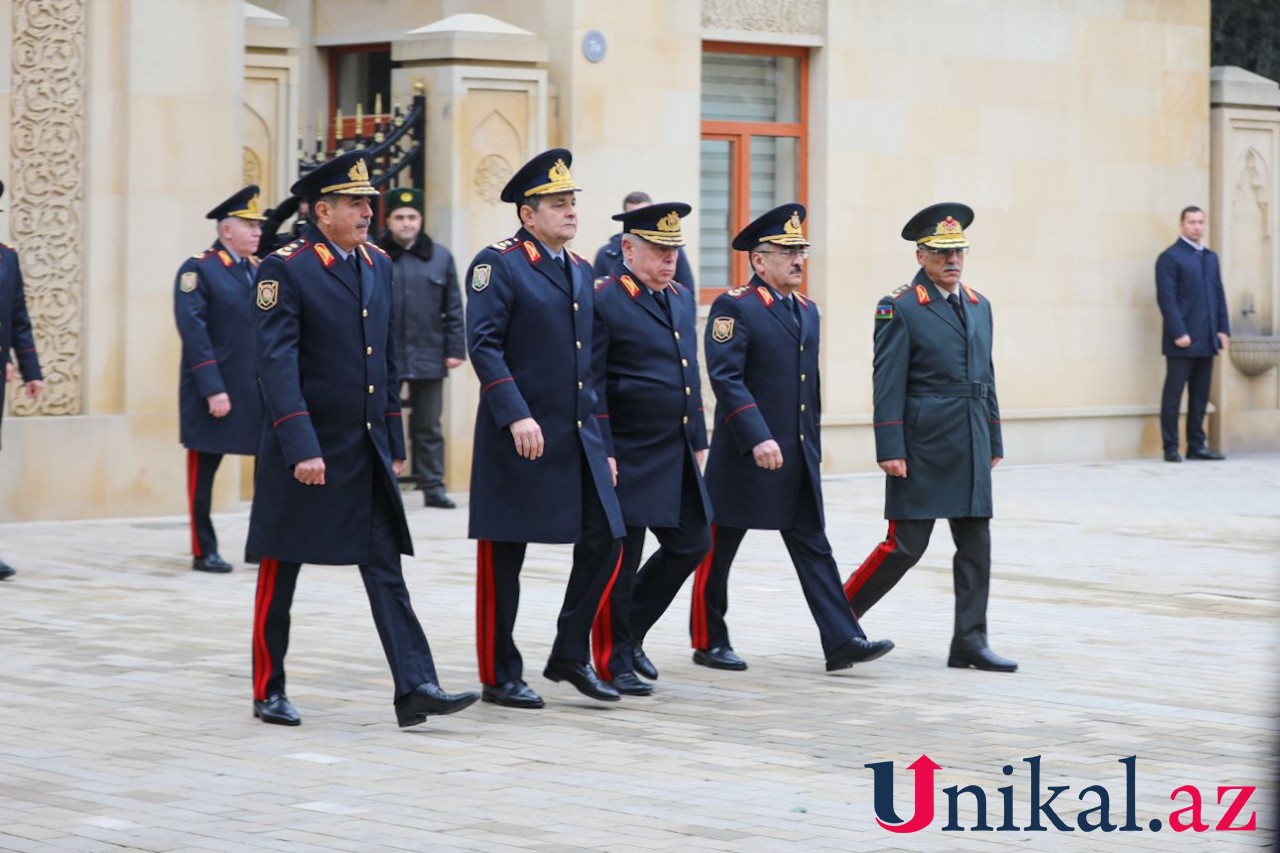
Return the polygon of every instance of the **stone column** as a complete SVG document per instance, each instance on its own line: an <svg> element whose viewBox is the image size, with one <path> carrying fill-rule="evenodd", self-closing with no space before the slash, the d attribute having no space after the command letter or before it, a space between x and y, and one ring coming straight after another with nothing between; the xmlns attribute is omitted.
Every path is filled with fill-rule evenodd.
<svg viewBox="0 0 1280 853"><path fill-rule="evenodd" d="M548 147L547 45L532 33L483 15L468 14L454 16L412 31L392 44L392 59L402 65L392 73L393 94L405 104L420 84L426 96L426 231L454 253L466 300L466 271L474 254L483 246L512 235L519 226L512 206L499 201L500 190L515 171L531 156ZM447 450L446 471L448 489L468 489L473 427L478 397L478 382L469 365L454 371L447 383L443 421Z"/></svg>
<svg viewBox="0 0 1280 853"><path fill-rule="evenodd" d="M1246 451L1276 450L1280 427L1280 371L1273 366L1280 357L1280 250L1278 209L1280 201L1280 85L1234 66L1211 68L1211 165L1210 244L1219 252L1233 335L1227 356L1216 360L1213 396L1216 411L1211 417L1211 430L1223 450Z"/></svg>

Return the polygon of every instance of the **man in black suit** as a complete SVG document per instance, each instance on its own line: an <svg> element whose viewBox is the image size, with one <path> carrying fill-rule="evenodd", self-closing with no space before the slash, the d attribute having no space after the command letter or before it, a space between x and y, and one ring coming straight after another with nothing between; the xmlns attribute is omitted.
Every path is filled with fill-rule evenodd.
<svg viewBox="0 0 1280 853"><path fill-rule="evenodd" d="M358 565L394 683L394 707L400 727L422 724L430 715L451 714L479 700L478 693L448 694L440 688L427 639L413 610L402 573L401 555L414 553L397 482L406 458L396 363L391 260L366 237L372 214L369 198L379 193L370 183L367 152L356 149L318 167L295 183L291 192L309 199L315 219L301 237L263 260L256 283L257 331L257 371L266 413L258 459L255 496L250 519L249 546L261 559L253 625L254 714L268 724L299 725L300 718L285 694L284 656L288 648L291 604L301 564Z"/></svg>
<svg viewBox="0 0 1280 853"><path fill-rule="evenodd" d="M36 352L32 326L26 304L23 282L17 251L0 243L0 350L3 354L4 371L0 389L0 421L3 417L5 388L15 369L10 352L16 352L18 368L24 381L25 393L34 400L43 391L43 378ZM15 570L0 559L0 581L15 575ZM0 182L0 197L5 187Z"/></svg>
<svg viewBox="0 0 1280 853"><path fill-rule="evenodd" d="M1207 448L1203 423L1208 401L1215 355L1228 346L1230 327L1218 256L1204 245L1205 215L1200 207L1190 206L1181 211L1180 238L1158 256L1155 268L1157 300L1163 319L1162 352L1166 358L1167 370L1162 396L1160 421L1165 462L1182 462L1178 449L1178 418L1183 389L1188 388L1188 409L1186 421L1186 459L1191 460L1220 460L1226 457Z"/></svg>

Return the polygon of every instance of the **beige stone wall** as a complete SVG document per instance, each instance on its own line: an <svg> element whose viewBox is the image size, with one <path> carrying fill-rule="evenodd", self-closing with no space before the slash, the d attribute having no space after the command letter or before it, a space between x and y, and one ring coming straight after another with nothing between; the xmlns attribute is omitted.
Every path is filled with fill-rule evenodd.
<svg viewBox="0 0 1280 853"><path fill-rule="evenodd" d="M178 343L171 316L172 276L181 260L213 237L202 213L243 179L245 146L260 154L260 178L278 193L291 177L292 122L311 138L316 108L326 96L325 46L402 40L405 32L458 13L486 14L533 33L545 49L546 60L425 62L395 78L406 92L419 72L433 95L428 224L455 252L462 272L476 249L513 231L514 219L473 180L479 151L564 145L574 149L582 218L576 249L589 256L615 228L608 218L628 190L697 202L701 40L709 39L810 46L809 232L815 243L808 287L824 308L826 467L832 472L871 470L870 381L872 310L877 298L915 273L911 247L897 237L902 221L928 202L955 198L977 209L966 279L996 303L997 362L1009 455L1013 461L1122 458L1158 451L1156 412L1163 369L1152 278L1153 259L1176 235L1177 210L1188 203L1210 204L1208 0L1062 0L1053 4L1008 0L956 5L935 0L799 0L784 7L752 0L661 0L639 7L624 0L392 0L355 4L340 0L257 0L257 5L287 17L298 48L246 33L239 0L93 0L88 6L82 262L81 415L5 418L0 470L0 519L182 512L185 483L176 414ZM454 374L447 411L451 488L466 488L476 380L468 367ZM1273 380L1239 389L1229 377L1221 407L1241 399L1260 407L1279 392ZM609 40L605 61L591 64L581 54L582 35L594 28ZM219 479L220 506L242 494L243 471L232 465ZM11 64L0 67L0 108L11 111ZM0 138L0 176L10 183L11 138ZM497 139L494 112L518 129L516 140ZM0 0L0 36L12 25L15 0ZM1258 265L1244 255L1223 260L1239 273ZM10 212L0 213L0 239L8 239Z"/></svg>
<svg viewBox="0 0 1280 853"><path fill-rule="evenodd" d="M176 401L179 349L172 316L172 279L183 258L209 244L215 233L202 214L240 185L244 32L240 0L96 0L88 4L84 50L85 131L82 149L68 165L82 176L84 226L78 248L83 280L66 282L84 294L77 350L83 383L81 414L70 416L5 417L0 467L0 520L184 512L185 468L177 430ZM239 491L237 470L219 477L217 496L222 501ZM122 51L121 45L146 45L146 50ZM9 186L11 162L3 164Z"/></svg>
<svg viewBox="0 0 1280 853"><path fill-rule="evenodd" d="M877 298L910 278L916 269L911 246L898 238L901 225L917 210L937 200L962 200L976 209L965 279L995 304L996 359L1008 454L1016 461L1122 458L1158 451L1157 407L1163 372L1153 280L1154 258L1177 234L1177 212L1186 204L1205 203L1208 193L1208 1L1028 3L1006 0L971 5L934 27L939 4L928 0L832 0L825 46L814 53L811 194L815 251L810 285L825 315L824 420L829 471L868 470L873 459L869 422L872 311Z"/></svg>

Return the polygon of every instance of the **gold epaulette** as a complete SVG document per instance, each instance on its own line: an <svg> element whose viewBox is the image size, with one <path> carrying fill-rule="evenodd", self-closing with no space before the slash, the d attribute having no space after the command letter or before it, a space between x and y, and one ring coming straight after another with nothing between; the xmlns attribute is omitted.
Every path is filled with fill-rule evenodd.
<svg viewBox="0 0 1280 853"><path fill-rule="evenodd" d="M736 298L740 298L753 290L752 285L743 285L727 291L727 295Z"/></svg>
<svg viewBox="0 0 1280 853"><path fill-rule="evenodd" d="M596 278L593 283L593 287L596 292L600 291L610 280L610 276L603 276L605 277Z"/></svg>
<svg viewBox="0 0 1280 853"><path fill-rule="evenodd" d="M273 252L273 256L278 256L286 260L294 256L308 241L304 238L300 238L290 243L285 245Z"/></svg>
<svg viewBox="0 0 1280 853"><path fill-rule="evenodd" d="M886 298L895 300L912 288L912 283L907 283L896 288L888 294Z"/></svg>
<svg viewBox="0 0 1280 853"><path fill-rule="evenodd" d="M519 243L519 239L516 237L513 237L491 244L490 247L499 251L504 251L513 247Z"/></svg>

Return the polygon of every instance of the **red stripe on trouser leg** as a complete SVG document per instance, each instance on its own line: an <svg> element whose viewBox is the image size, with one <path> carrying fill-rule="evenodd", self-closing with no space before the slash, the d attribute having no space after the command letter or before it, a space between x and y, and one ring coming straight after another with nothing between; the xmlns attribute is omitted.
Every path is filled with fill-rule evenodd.
<svg viewBox="0 0 1280 853"><path fill-rule="evenodd" d="M494 654L495 604L493 585L493 562L492 543L485 540L477 540L477 591L476 616L478 669L481 683L491 685L496 682Z"/></svg>
<svg viewBox="0 0 1280 853"><path fill-rule="evenodd" d="M611 594L619 574L623 561L623 548L619 546L619 552L615 567L600 599L593 622L594 652L597 674L605 680L612 680L609 662L613 653L613 635Z"/></svg>
<svg viewBox="0 0 1280 853"><path fill-rule="evenodd" d="M267 617L273 597L277 573L278 561L270 558L264 558L260 562L253 629L254 679L254 699L260 701L267 699L266 689L274 667L265 635Z"/></svg>
<svg viewBox="0 0 1280 853"><path fill-rule="evenodd" d="M896 550L896 522L891 520L889 524L888 533L885 540L879 544L847 581L844 586L845 597L851 603L857 593L875 573L880 567L888 556Z"/></svg>
<svg viewBox="0 0 1280 853"><path fill-rule="evenodd" d="M189 523L193 556L198 557L204 556L201 551L197 535L195 513L195 497L197 488L198 470L198 453L193 450L188 450L188 458L187 462Z"/></svg>
<svg viewBox="0 0 1280 853"><path fill-rule="evenodd" d="M706 649L709 645L706 593L706 588L712 569L715 551L715 544L717 525L712 524L710 528L711 546L707 553L697 567L691 606L691 631L692 647L696 649Z"/></svg>

